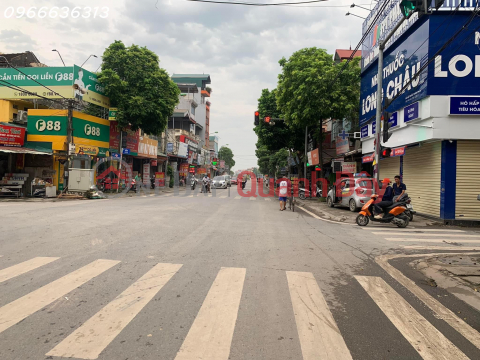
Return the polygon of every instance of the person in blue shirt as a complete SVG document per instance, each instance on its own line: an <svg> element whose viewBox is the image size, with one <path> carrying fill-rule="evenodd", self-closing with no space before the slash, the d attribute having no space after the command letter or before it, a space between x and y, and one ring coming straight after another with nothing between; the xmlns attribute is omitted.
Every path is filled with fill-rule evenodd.
<svg viewBox="0 0 480 360"><path fill-rule="evenodd" d="M393 190L391 186L390 187L391 182L389 178L384 178L382 182L382 188L385 187L385 191L382 197L382 201L379 202L374 205L376 215L375 216L376 219L380 219L383 217L384 209L393 204Z"/></svg>
<svg viewBox="0 0 480 360"><path fill-rule="evenodd" d="M398 175L396 175L394 179L395 181L394 185L393 183L394 201L396 201L403 196L407 189L405 184L401 182L401 177Z"/></svg>

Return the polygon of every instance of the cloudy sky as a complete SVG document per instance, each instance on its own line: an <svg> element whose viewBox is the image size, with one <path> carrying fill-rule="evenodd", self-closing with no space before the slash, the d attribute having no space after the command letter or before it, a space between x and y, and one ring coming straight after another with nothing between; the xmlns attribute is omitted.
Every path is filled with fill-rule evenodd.
<svg viewBox="0 0 480 360"><path fill-rule="evenodd" d="M349 9L354 0L339 0L296 6L276 6L262 7L197 3L184 0L83 0L79 1L59 0L2 0L0 7L0 52L7 53L29 50L34 52L41 61L49 66L62 66L61 60L52 49L59 50L67 65L80 65L92 54L98 55L97 59L92 57L84 67L94 72L99 67L104 49L115 40L121 40L127 45L135 44L147 47L157 53L161 61L160 65L170 73L210 73L212 81L211 132L218 131L221 145L229 144L235 155L236 169L244 169L256 165L255 150L256 136L252 129L257 100L263 88L275 88L280 68L277 61L283 57L288 57L295 51L305 47L323 47L333 54L336 49L355 47L361 36L362 19L344 15L349 10L364 17L368 12L359 8ZM70 12L76 7L81 7L80 18L33 18L9 16L13 7L16 12L21 4L27 9L31 7L69 7ZM292 2L296 0L250 0L257 3ZM370 8L374 3L367 0L358 0L357 4ZM87 17L87 6L93 7L91 15ZM93 18L94 7L99 7L97 17Z"/></svg>

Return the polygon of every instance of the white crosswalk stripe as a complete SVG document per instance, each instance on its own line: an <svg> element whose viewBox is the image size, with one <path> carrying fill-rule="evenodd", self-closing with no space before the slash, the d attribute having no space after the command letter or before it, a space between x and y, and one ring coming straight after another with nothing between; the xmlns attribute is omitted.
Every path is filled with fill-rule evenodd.
<svg viewBox="0 0 480 360"><path fill-rule="evenodd" d="M26 261L7 268L0 271L0 283L6 281L15 277L31 271L37 268L50 263L58 259L58 257L36 257Z"/></svg>
<svg viewBox="0 0 480 360"><path fill-rule="evenodd" d="M382 311L423 359L434 360L468 359L468 357L464 354L450 341L411 306L382 279L378 277L360 276L354 276L368 294Z"/></svg>
<svg viewBox="0 0 480 360"><path fill-rule="evenodd" d="M21 321L30 315L34 313L83 284L119 263L121 261L107 260L100 259L93 262L42 287L4 306L0 308L0 333Z"/></svg>
<svg viewBox="0 0 480 360"><path fill-rule="evenodd" d="M408 233L408 235L402 232L390 232L386 235L391 236L414 236L435 237L454 237L459 238L457 237L466 238L479 238L480 240L480 235L455 234L447 234L441 233L443 234L422 233L419 232L415 233ZM373 232L373 234L378 235L385 235L385 233L375 232Z"/></svg>
<svg viewBox="0 0 480 360"><path fill-rule="evenodd" d="M322 294L312 273L287 271L287 279L299 337L304 360L325 359L341 360L352 359L351 355Z"/></svg>
<svg viewBox="0 0 480 360"><path fill-rule="evenodd" d="M255 197L250 197L249 199L250 201L254 201L258 199Z"/></svg>
<svg viewBox="0 0 480 360"><path fill-rule="evenodd" d="M464 230L448 229L432 229L412 228L407 228L405 229L401 229L401 232L437 232L444 233L442 232L460 233L464 233L465 231ZM375 231L392 231L393 229L397 230L399 230L391 227L369 227L371 228L365 227L360 228L364 230Z"/></svg>
<svg viewBox="0 0 480 360"><path fill-rule="evenodd" d="M129 323L182 266L177 264L158 264L140 278L116 298L45 355L49 356L70 357L85 359L96 359L105 348Z"/></svg>
<svg viewBox="0 0 480 360"><path fill-rule="evenodd" d="M229 358L230 348L238 312L246 271L244 268L222 268L219 272L203 303L201 308L182 345L175 359L180 360L206 359L213 360L226 360Z"/></svg>
<svg viewBox="0 0 480 360"><path fill-rule="evenodd" d="M480 243L480 239L473 240L473 239L450 239L441 238L437 239L423 238L386 238L384 239L388 241L409 242L419 242L436 243L434 242L441 243L450 243L454 242L469 243Z"/></svg>

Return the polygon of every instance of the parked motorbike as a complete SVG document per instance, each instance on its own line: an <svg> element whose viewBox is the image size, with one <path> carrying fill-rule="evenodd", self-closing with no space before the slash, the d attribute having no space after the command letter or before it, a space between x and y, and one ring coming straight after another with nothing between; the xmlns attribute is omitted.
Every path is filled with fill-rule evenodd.
<svg viewBox="0 0 480 360"><path fill-rule="evenodd" d="M308 190L304 188L299 188L299 197L301 200L305 200L308 197L310 197L310 190ZM319 187L317 187L316 190L316 195L314 195L318 198L322 196L322 189Z"/></svg>
<svg viewBox="0 0 480 360"><path fill-rule="evenodd" d="M105 192L106 186L106 178L101 178L103 179L98 179L97 182L97 189L103 192Z"/></svg>
<svg viewBox="0 0 480 360"><path fill-rule="evenodd" d="M390 206L384 209L385 215L380 219L376 219L374 216L374 203L378 196L379 195L372 195L371 199L363 206L356 219L356 223L360 226L364 226L368 225L369 221L379 222L384 223L393 223L400 228L404 228L408 226L409 222L409 217L404 213L407 209L406 205L407 205L406 201L402 201L394 203Z"/></svg>

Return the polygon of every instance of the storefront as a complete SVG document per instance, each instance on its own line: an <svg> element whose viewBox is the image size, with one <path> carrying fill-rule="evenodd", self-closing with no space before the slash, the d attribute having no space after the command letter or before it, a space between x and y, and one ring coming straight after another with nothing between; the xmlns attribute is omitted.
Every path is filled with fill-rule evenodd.
<svg viewBox="0 0 480 360"><path fill-rule="evenodd" d="M141 174L144 185L149 186L152 180L155 176L155 173L158 172L158 162L157 158L158 144L157 140L150 139L145 136L139 138L138 150L137 155L134 160L134 164L139 161L141 164Z"/></svg>
<svg viewBox="0 0 480 360"><path fill-rule="evenodd" d="M443 33L454 33L461 29L469 14L465 10L456 13L438 12L424 16L415 22L398 41L392 43L385 53L383 90L387 98L396 98L389 107L390 138L381 146L391 149L394 156L379 161L380 178L401 175L414 208L418 213L428 215L448 223L480 222L480 202L476 199L480 192L480 106L480 90L477 73L474 69L478 55L478 46L473 32L464 32L449 44L442 54L410 82L403 82L406 76L409 80L427 60L435 55L444 42ZM377 62L367 53L362 53L362 61L360 118L363 158L364 164L374 151L374 136L377 130L374 122L370 122L376 114L376 103L372 100L376 93ZM480 25L480 18L473 18L471 25L474 29ZM442 33L436 32L437 27L446 24Z"/></svg>

